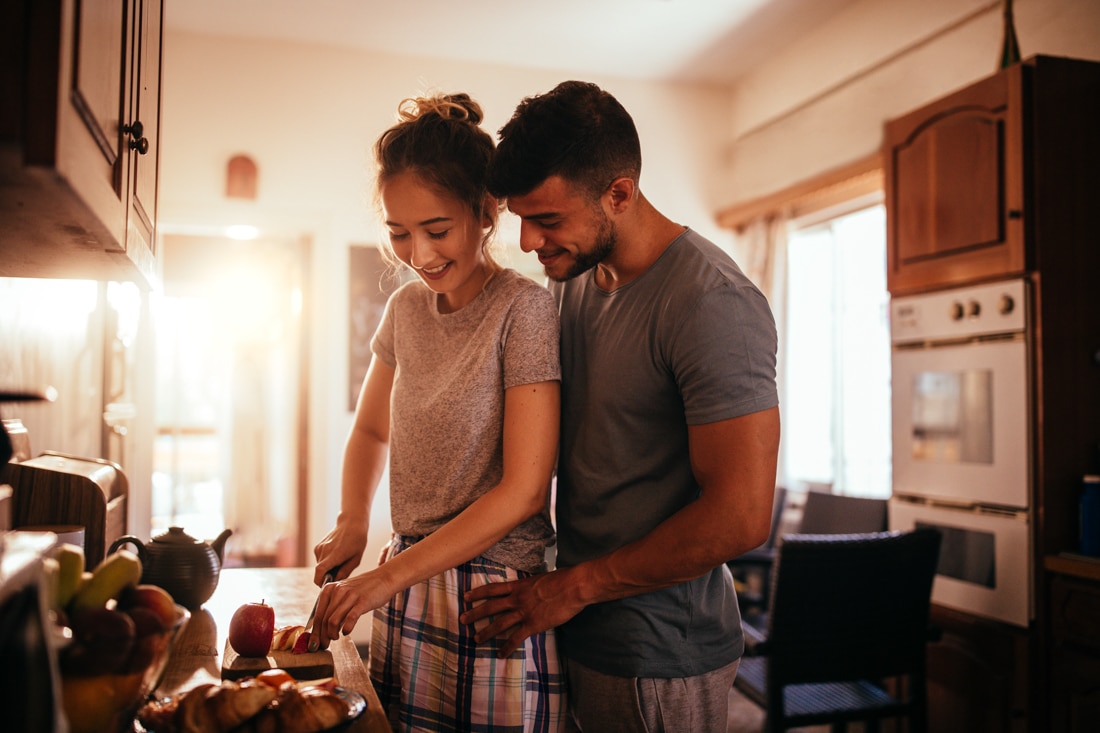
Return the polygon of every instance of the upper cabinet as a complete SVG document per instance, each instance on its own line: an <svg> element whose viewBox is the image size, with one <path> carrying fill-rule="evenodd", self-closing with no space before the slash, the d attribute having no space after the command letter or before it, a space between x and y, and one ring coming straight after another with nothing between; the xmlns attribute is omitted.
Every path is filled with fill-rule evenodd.
<svg viewBox="0 0 1100 733"><path fill-rule="evenodd" d="M0 276L85 278L135 281L148 288L157 281L155 225L156 219L163 0L26 0L5 5L3 20L19 50L20 67L8 72L1 89L5 108L0 125Z"/></svg>
<svg viewBox="0 0 1100 733"><path fill-rule="evenodd" d="M895 294L935 288L1024 273L1022 107L1021 66L1016 66L886 124L884 135L884 179L888 214L888 289Z"/></svg>
<svg viewBox="0 0 1100 733"><path fill-rule="evenodd" d="M1096 119L1093 115L1100 63L1048 56L1036 56L885 124L883 159L887 214L887 282L890 293L897 295L1045 272L1049 283L1069 253L1081 248L1087 255L1096 206L1098 177L1095 162Z"/></svg>

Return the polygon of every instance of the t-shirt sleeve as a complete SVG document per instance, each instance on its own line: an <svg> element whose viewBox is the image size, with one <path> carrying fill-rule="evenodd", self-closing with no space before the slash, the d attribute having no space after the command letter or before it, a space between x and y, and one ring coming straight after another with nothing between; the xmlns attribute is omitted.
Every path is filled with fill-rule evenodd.
<svg viewBox="0 0 1100 733"><path fill-rule="evenodd" d="M673 368L683 399L688 425L706 424L745 415L774 407L779 404L776 376L777 335L773 315L764 295L751 284L726 283L703 294L677 330L673 350Z"/></svg>
<svg viewBox="0 0 1100 733"><path fill-rule="evenodd" d="M560 325L556 304L550 292L538 285L525 289L513 302L503 334L503 368L504 388L547 381L561 380L561 372L559 352L560 338Z"/></svg>
<svg viewBox="0 0 1100 733"><path fill-rule="evenodd" d="M371 340L370 345L373 354L389 367L396 368L396 359L394 351L394 329L396 302L399 293L395 292L388 300L378 326Z"/></svg>

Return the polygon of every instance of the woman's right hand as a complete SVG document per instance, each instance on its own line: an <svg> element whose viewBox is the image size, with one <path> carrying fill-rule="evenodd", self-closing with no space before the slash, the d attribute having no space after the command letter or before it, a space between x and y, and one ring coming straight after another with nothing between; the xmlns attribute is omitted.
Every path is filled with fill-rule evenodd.
<svg viewBox="0 0 1100 733"><path fill-rule="evenodd" d="M337 525L313 548L316 561L314 583L320 587L326 574L335 569L335 580L342 580L350 576L361 562L366 546L368 535L367 526L341 522L338 518Z"/></svg>

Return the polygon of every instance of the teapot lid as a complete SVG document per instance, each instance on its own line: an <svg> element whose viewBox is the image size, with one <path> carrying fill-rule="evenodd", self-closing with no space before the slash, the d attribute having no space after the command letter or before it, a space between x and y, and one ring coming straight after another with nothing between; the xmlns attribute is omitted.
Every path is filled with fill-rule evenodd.
<svg viewBox="0 0 1100 733"><path fill-rule="evenodd" d="M152 542L169 544L182 545L205 544L205 543L187 534L182 527L174 526L170 526L168 531L152 538Z"/></svg>

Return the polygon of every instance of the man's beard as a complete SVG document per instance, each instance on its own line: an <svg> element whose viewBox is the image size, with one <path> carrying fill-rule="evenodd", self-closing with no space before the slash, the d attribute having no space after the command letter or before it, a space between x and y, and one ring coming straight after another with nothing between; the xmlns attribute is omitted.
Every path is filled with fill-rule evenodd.
<svg viewBox="0 0 1100 733"><path fill-rule="evenodd" d="M613 223L604 217L596 234L592 250L577 253L572 264L563 276L556 276L548 272L547 274L550 279L560 282L570 280L591 269L612 254L617 243L617 233Z"/></svg>

